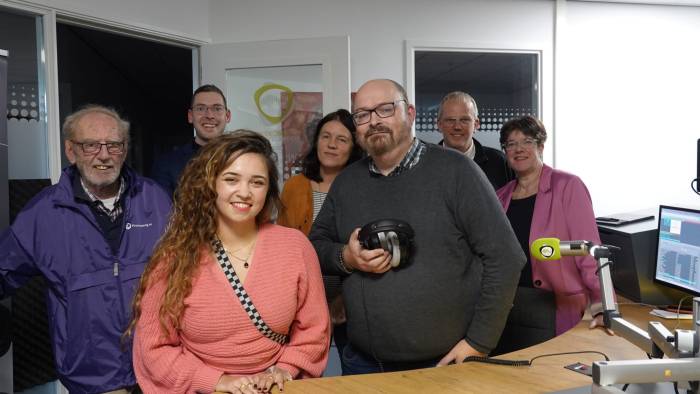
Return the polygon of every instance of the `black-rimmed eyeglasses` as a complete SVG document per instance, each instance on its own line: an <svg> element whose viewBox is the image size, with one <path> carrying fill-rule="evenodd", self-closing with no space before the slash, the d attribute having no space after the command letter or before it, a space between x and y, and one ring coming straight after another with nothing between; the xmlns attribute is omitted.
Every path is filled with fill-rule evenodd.
<svg viewBox="0 0 700 394"><path fill-rule="evenodd" d="M209 111L210 111L215 114L220 115L226 112L226 107L223 105L218 104L210 106L205 105L201 104L197 104L199 105L195 105L191 108L194 113L201 114L205 114Z"/></svg>
<svg viewBox="0 0 700 394"><path fill-rule="evenodd" d="M81 147L81 150L86 154L95 154L99 153L102 147L105 146L109 154L121 154L124 152L125 144L124 142L108 142L104 143L96 142L79 142L71 140L72 143Z"/></svg>
<svg viewBox="0 0 700 394"><path fill-rule="evenodd" d="M367 123L370 121L372 112L373 112L380 118L387 118L392 116L395 112L395 108L398 103L407 101L405 99L401 99L393 102L383 103L379 105L372 109L365 109L356 111L352 115L353 120L356 125L362 125Z"/></svg>

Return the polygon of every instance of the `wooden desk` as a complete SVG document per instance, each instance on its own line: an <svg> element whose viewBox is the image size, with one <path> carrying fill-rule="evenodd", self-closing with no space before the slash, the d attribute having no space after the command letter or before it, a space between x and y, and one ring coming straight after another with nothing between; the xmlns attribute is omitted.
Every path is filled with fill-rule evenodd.
<svg viewBox="0 0 700 394"><path fill-rule="evenodd" d="M299 380L290 382L285 385L284 394L347 393L475 393L495 392L540 393L568 389L589 385L593 382L590 377L565 369L565 365L580 362L590 365L593 361L604 360L599 354L573 354L536 359L531 367L515 367L494 365L474 362L443 367L400 372ZM520 360L531 359L536 356L552 353L579 351L598 351L607 354L611 360L632 359L646 359L645 353L622 338L608 335L599 329L593 330L588 329L589 320L585 320L573 329L554 339L529 348L497 357L503 359ZM651 308L635 305L621 305L620 308L625 319L646 330L647 324L651 317L648 313ZM662 321L666 327L672 330L676 325L676 320L657 319ZM691 321L685 319L680 326L690 329Z"/></svg>

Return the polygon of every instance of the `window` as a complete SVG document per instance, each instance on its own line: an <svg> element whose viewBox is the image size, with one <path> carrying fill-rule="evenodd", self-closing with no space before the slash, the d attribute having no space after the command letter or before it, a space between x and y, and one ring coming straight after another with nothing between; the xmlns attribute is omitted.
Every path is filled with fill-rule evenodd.
<svg viewBox="0 0 700 394"><path fill-rule="evenodd" d="M417 116L415 124L416 136L425 141L436 143L443 139L436 125L438 109L441 100L447 93L459 90L469 93L477 103L481 125L474 136L484 145L500 149L499 132L503 123L511 118L528 114L539 117L539 54L535 52L527 53L452 51L415 51L415 101Z"/></svg>

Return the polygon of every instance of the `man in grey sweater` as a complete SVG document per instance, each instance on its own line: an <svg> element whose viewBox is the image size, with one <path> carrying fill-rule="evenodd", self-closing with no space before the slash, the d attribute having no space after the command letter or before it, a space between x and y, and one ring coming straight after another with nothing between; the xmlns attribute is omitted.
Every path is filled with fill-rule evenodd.
<svg viewBox="0 0 700 394"><path fill-rule="evenodd" d="M366 373L413 369L461 362L466 356L487 354L496 345L506 320L525 258L488 180L474 163L456 152L423 143L412 136L411 127L415 117L415 107L408 102L404 89L392 80L373 80L364 84L356 94L353 117L357 126L357 139L370 156L347 167L335 180L310 233L310 238L318 254L324 273L344 276L343 289L348 325L349 344L341 357L344 374ZM409 223L415 231L414 246L409 260L392 270L390 254L382 249L364 249L358 239L359 228L369 222L384 218L399 219Z"/></svg>

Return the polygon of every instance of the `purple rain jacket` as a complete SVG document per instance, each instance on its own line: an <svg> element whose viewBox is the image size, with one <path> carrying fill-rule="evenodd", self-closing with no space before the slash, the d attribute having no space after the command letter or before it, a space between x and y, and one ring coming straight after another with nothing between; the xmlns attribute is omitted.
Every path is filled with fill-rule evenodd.
<svg viewBox="0 0 700 394"><path fill-rule="evenodd" d="M113 254L92 212L86 204L76 202L72 188L72 179L79 174L74 165L64 169L57 184L43 190L27 204L11 226L0 235L0 298L7 296L33 276L44 275L48 285L47 309L57 372L62 383L70 392L99 393L135 385L136 381L132 366L131 341L120 342L131 317L131 302L142 272L167 224L171 206L171 199L154 181L141 177L124 165L122 172L129 184L123 195L124 212L122 234L118 255Z"/></svg>

